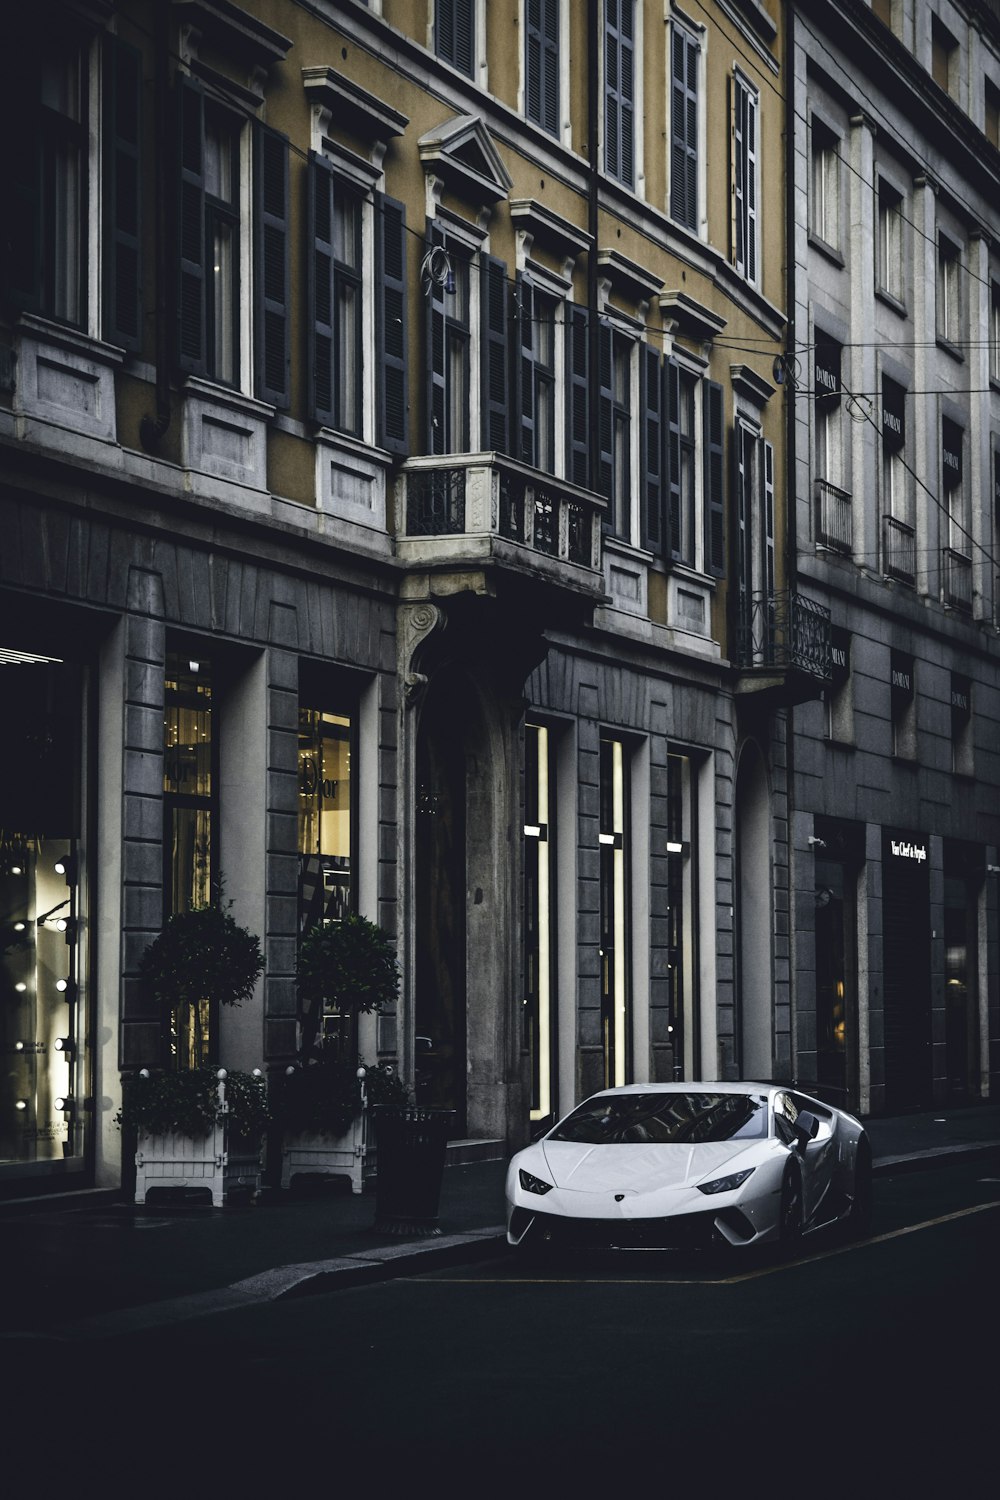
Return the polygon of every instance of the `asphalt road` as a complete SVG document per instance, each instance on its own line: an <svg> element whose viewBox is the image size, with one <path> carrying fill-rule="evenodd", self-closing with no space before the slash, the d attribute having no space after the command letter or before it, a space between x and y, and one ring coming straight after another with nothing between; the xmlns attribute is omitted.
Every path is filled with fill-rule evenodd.
<svg viewBox="0 0 1000 1500"><path fill-rule="evenodd" d="M1000 1152L975 1163L878 1179L873 1237L861 1243L808 1242L798 1257L721 1265L648 1252L561 1263L541 1271L508 1255L474 1266L269 1304L131 1336L68 1346L53 1340L6 1346L4 1365L24 1377L4 1403L21 1451L40 1451L33 1429L41 1408L56 1413L67 1452L92 1451L109 1496L134 1492L128 1476L156 1481L183 1464L188 1494L219 1494L219 1475L250 1480L249 1494L318 1488L351 1495L619 1494L655 1483L657 1495L691 1483L700 1495L925 1495L937 1486L989 1488L995 1475L996 1355L1000 1330L1000 1158Z"/></svg>

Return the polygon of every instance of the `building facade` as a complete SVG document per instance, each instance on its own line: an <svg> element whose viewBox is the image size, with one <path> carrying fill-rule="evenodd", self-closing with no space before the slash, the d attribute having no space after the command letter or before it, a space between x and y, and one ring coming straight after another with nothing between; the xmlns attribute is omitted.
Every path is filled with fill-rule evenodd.
<svg viewBox="0 0 1000 1500"><path fill-rule="evenodd" d="M877 1113L972 1102L988 1095L998 1067L998 657L997 478L1000 471L1000 243L998 239L1000 27L995 5L903 0L869 5L849 2L797 8L790 16L790 180L793 204L790 369L795 577L831 614L833 670L824 698L795 708L792 741L796 1052L799 1076L856 1108Z"/></svg>
<svg viewBox="0 0 1000 1500"><path fill-rule="evenodd" d="M797 594L787 568L785 404L785 23L780 8L746 0L665 9L636 0L341 0L119 0L47 0L6 19L5 138L25 143L8 178L0 334L0 642L8 724L0 833L4 929L0 1182L5 1193L128 1180L116 1115L124 1072L172 1061L283 1069L299 1046L296 946L307 926L358 909L394 935L403 978L397 1010L364 1021L362 1055L395 1062L422 1102L456 1110L456 1136L500 1153L604 1083L711 1076L787 1076L793 1064L788 708L820 693L829 674L829 620L818 587ZM206 1020L205 1040L170 1034L138 979L141 955L170 913L218 894L262 938L267 968L253 1003Z"/></svg>

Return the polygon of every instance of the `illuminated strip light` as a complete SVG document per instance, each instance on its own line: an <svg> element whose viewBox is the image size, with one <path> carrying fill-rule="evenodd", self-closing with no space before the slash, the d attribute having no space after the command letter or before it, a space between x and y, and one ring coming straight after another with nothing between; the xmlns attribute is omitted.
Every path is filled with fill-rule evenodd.
<svg viewBox="0 0 1000 1500"><path fill-rule="evenodd" d="M54 664L62 664L63 659L50 657L32 653L18 651L10 648L0 647L0 666L9 665Z"/></svg>
<svg viewBox="0 0 1000 1500"><path fill-rule="evenodd" d="M538 851L539 957L538 991L539 1103L540 1118L546 1118L551 1110L551 1058L550 1041L551 1019L550 966L550 881L548 841L540 839ZM543 725L538 728L538 812L540 824L539 837L543 828L547 830L549 819L548 755L548 731Z"/></svg>
<svg viewBox="0 0 1000 1500"><path fill-rule="evenodd" d="M623 844L624 822L624 783L623 744L615 740L612 744L612 814L615 833L612 837L615 848L613 860L614 908L614 965L615 1003L614 1016L615 1038L615 1086L622 1086L626 1081L626 1030L625 873Z"/></svg>

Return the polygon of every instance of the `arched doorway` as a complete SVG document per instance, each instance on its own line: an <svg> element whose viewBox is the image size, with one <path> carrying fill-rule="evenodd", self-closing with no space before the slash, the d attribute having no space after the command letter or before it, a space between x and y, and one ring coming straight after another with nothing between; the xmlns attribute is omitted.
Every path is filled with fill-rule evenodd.
<svg viewBox="0 0 1000 1500"><path fill-rule="evenodd" d="M741 1078L768 1080L773 1073L773 1004L771 830L769 789L764 758L754 741L747 741L740 752L736 788L736 1039L738 1070Z"/></svg>

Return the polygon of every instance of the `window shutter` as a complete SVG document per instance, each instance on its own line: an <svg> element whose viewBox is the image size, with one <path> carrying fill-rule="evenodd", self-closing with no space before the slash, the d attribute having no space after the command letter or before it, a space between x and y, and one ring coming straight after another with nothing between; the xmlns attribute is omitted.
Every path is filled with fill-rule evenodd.
<svg viewBox="0 0 1000 1500"><path fill-rule="evenodd" d="M673 557L679 554L674 550L678 545L682 534L681 525L681 440L680 417L680 368L674 360L668 360L666 370L667 400L667 465L668 485L667 528L669 540L667 555Z"/></svg>
<svg viewBox="0 0 1000 1500"><path fill-rule="evenodd" d="M773 599L775 588L775 534L774 511L774 448L770 442L764 442L763 447L763 484L762 493L764 548L764 588L769 602Z"/></svg>
<svg viewBox="0 0 1000 1500"><path fill-rule="evenodd" d="M473 77L474 31L474 11L476 0L436 0L436 48L438 56L469 77Z"/></svg>
<svg viewBox="0 0 1000 1500"><path fill-rule="evenodd" d="M526 8L526 90L525 105L527 117L539 124L552 135L558 134L559 122L559 74L558 51L559 23L559 0L528 0Z"/></svg>
<svg viewBox="0 0 1000 1500"><path fill-rule="evenodd" d="M629 186L634 184L634 0L608 0L605 10L605 169L609 174Z"/></svg>
<svg viewBox="0 0 1000 1500"><path fill-rule="evenodd" d="M178 369L185 373L204 374L206 364L204 123L204 99L201 86L183 75L179 79L177 96L179 158L177 188L179 196L178 216L178 261L176 347Z"/></svg>
<svg viewBox="0 0 1000 1500"><path fill-rule="evenodd" d="M598 476L595 488L610 502L604 520L607 529L617 533L618 525L617 512L623 498L614 494L613 386L613 341L612 330L606 322L601 322L598 332L599 408L598 425Z"/></svg>
<svg viewBox="0 0 1000 1500"><path fill-rule="evenodd" d="M567 366L569 373L569 405L567 467L571 482L585 488L590 486L589 398L589 313L587 308L568 303L567 308Z"/></svg>
<svg viewBox="0 0 1000 1500"><path fill-rule="evenodd" d="M758 100L747 91L746 95L745 174L744 186L746 227L745 232L745 273L749 282L757 284L757 204L756 200L757 126Z"/></svg>
<svg viewBox="0 0 1000 1500"><path fill-rule="evenodd" d="M734 430L733 460L737 534L736 547L738 601L741 617L748 609L752 579L749 566L748 543L750 532L750 517L748 511L748 477L746 462L746 452L747 432L738 421Z"/></svg>
<svg viewBox="0 0 1000 1500"><path fill-rule="evenodd" d="M483 253L480 258L482 333L481 340L482 441L486 451L508 452L507 420L508 416L508 307L506 263Z"/></svg>
<svg viewBox="0 0 1000 1500"><path fill-rule="evenodd" d="M662 370L663 362L658 352L647 343L641 346L640 379L640 407L642 414L642 452L641 467L645 484L643 499L643 546L660 555L665 548L663 492L665 450L663 440Z"/></svg>
<svg viewBox="0 0 1000 1500"><path fill-rule="evenodd" d="M534 310L534 288L519 272L515 287L515 321L514 400L515 430L512 435L511 448L514 456L529 465L535 465L535 373L533 324Z"/></svg>
<svg viewBox="0 0 1000 1500"><path fill-rule="evenodd" d="M446 441L446 383L445 361L446 357L444 291L432 278L428 278L427 294L425 298L425 358L426 374L425 391L426 453L436 455L445 453ZM428 225L427 240L428 251L444 244L445 236L437 222L433 220Z"/></svg>
<svg viewBox="0 0 1000 1500"><path fill-rule="evenodd" d="M0 102L0 125L5 145L5 186L4 221L0 236L0 271L4 306L14 317L21 311L40 312L42 308L42 240L41 129L39 113L41 83L37 58L32 54L25 56L18 49L15 32L14 39L7 35ZM13 17L7 16L8 32Z"/></svg>
<svg viewBox="0 0 1000 1500"><path fill-rule="evenodd" d="M307 247L307 303L306 326L307 350L307 408L309 419L321 425L331 425L335 419L334 296L333 224L335 181L332 167L323 156L310 151L307 167L306 241Z"/></svg>
<svg viewBox="0 0 1000 1500"><path fill-rule="evenodd" d="M391 452L404 457L409 451L408 442L406 232L405 206L396 200L376 193L377 257L377 300L376 304L378 365L378 443Z"/></svg>
<svg viewBox="0 0 1000 1500"><path fill-rule="evenodd" d="M672 31L671 48L672 69L671 86L671 149L670 214L676 221L692 229L697 228L697 82L699 51L696 42L675 24Z"/></svg>
<svg viewBox="0 0 1000 1500"><path fill-rule="evenodd" d="M138 51L109 34L104 37L103 65L104 171L105 194L104 255L104 337L132 352L139 350L142 332L141 271L140 123L141 119L141 63Z"/></svg>
<svg viewBox="0 0 1000 1500"><path fill-rule="evenodd" d="M287 137L257 122L254 135L254 183L255 387L258 398L282 409L290 405L289 296L289 149Z"/></svg>
<svg viewBox="0 0 1000 1500"><path fill-rule="evenodd" d="M716 382L704 381L703 386L705 527L705 553L708 571L713 577L725 576L725 537L724 396L723 387Z"/></svg>

